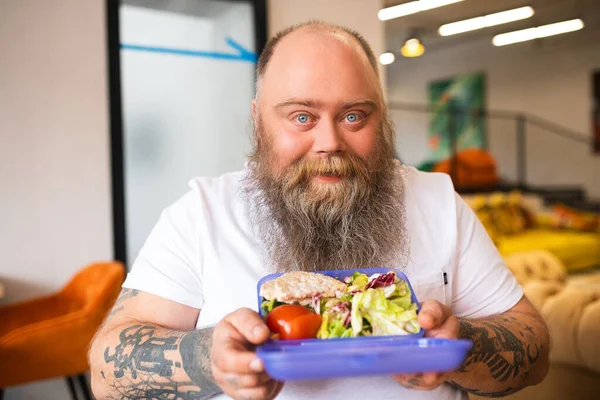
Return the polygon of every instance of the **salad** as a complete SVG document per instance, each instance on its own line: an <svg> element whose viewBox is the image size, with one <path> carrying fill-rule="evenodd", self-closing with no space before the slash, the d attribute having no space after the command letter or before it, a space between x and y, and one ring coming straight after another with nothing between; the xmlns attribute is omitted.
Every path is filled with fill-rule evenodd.
<svg viewBox="0 0 600 400"><path fill-rule="evenodd" d="M259 289L262 300L261 307L266 317L266 322L274 337L282 340L316 338L322 339L415 334L421 329L417 321L417 305L412 301L410 288L406 282L398 277L394 271L383 274L366 275L357 271L341 281L322 274L303 272L290 272L267 282Z"/></svg>

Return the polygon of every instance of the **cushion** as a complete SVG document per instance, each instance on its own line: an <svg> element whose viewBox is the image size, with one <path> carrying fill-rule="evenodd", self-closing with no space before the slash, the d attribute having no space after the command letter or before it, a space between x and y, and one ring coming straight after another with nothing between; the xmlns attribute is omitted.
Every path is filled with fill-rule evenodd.
<svg viewBox="0 0 600 400"><path fill-rule="evenodd" d="M555 295L562 290L564 286L564 282L552 281L545 281L531 280L526 283L523 287L524 292L527 297L537 310L541 311L543 305L548 298Z"/></svg>
<svg viewBox="0 0 600 400"><path fill-rule="evenodd" d="M596 290L594 297L594 301L587 305L584 310L579 325L578 338L584 365L588 368L600 372L600 342L598 339L600 336L600 301L597 300L600 298L600 290Z"/></svg>
<svg viewBox="0 0 600 400"><path fill-rule="evenodd" d="M497 244L499 237L507 235L514 235L520 233L533 226L533 217L531 212L527 208L523 206L520 192L513 192L507 195L499 192L488 196L476 196L469 204L472 208L486 229L493 241Z"/></svg>
<svg viewBox="0 0 600 400"><path fill-rule="evenodd" d="M559 204L552 206L550 211L540 214L537 219L539 224L549 228L560 229L566 229L585 232L600 232L600 214L588 212L584 212Z"/></svg>
<svg viewBox="0 0 600 400"><path fill-rule="evenodd" d="M547 251L541 250L534 250L532 251L517 253L505 257L505 262L510 270L516 278L518 282L522 285L532 280L545 281L555 281L560 282L564 281L567 275L567 271L557 257Z"/></svg>
<svg viewBox="0 0 600 400"><path fill-rule="evenodd" d="M496 243L501 253L505 257L515 253L522 252L534 249L541 249L549 251L560 260L568 271L573 271L586 269L600 266L600 234L596 233L592 233L568 231L536 229L531 229L524 232L510 236L503 236L498 239Z"/></svg>
<svg viewBox="0 0 600 400"><path fill-rule="evenodd" d="M552 342L550 357L552 362L584 367L593 371L600 372L600 343L597 339L600 335L600 280L596 274L596 279L568 281L566 283L531 281L524 286L525 293L542 315L548 327Z"/></svg>

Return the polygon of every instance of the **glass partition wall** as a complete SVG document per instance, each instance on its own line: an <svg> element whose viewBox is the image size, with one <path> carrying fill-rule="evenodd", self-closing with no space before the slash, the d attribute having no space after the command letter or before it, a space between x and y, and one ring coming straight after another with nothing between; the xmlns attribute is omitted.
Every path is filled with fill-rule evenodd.
<svg viewBox="0 0 600 400"><path fill-rule="evenodd" d="M255 67L257 56L266 38L266 14L264 1L164 0L125 0L118 2L108 2L111 98L111 115L113 174L113 197L115 228L115 258L131 266L162 210L188 191L188 180L196 176L216 175L242 168L250 145L250 107L254 93Z"/></svg>

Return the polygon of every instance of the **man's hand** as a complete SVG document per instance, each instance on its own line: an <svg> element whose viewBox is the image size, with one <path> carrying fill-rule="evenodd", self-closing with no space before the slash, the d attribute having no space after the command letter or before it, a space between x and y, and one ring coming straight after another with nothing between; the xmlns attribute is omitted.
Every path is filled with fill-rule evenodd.
<svg viewBox="0 0 600 400"><path fill-rule="evenodd" d="M459 332L459 324L457 319L448 307L441 303L435 300L429 300L422 303L418 318L418 322L425 330L425 337L451 339L457 339ZM414 374L394 375L393 378L405 387L418 390L434 390L448 379L448 373L429 372L421 374Z"/></svg>
<svg viewBox="0 0 600 400"><path fill-rule="evenodd" d="M271 400L282 390L283 383L274 380L265 373L261 360L256 356L254 350L255 346L261 344L267 340L270 333L268 328L257 313L247 308L243 308L235 311L222 319L215 328L212 342L211 357L211 366L214 379L224 393L237 400Z"/></svg>

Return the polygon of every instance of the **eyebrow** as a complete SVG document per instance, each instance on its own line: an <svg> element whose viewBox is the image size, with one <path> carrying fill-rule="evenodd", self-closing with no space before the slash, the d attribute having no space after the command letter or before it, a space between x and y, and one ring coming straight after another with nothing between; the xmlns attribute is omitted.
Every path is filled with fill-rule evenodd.
<svg viewBox="0 0 600 400"><path fill-rule="evenodd" d="M364 100L351 101L346 103L342 106L342 110L347 110L353 108L357 106L366 106L371 109L373 110L377 110L378 108L377 104L375 101L367 99L362 99Z"/></svg>
<svg viewBox="0 0 600 400"><path fill-rule="evenodd" d="M321 102L316 100L306 99L295 99L293 98L288 100L281 102L275 105L275 109L279 109L284 108L290 106L302 106L312 108L321 108L324 104ZM361 100L351 101L347 102L342 105L342 110L347 110L353 108L357 106L366 106L371 109L374 110L378 109L377 103L375 101L368 99L363 99Z"/></svg>
<svg viewBox="0 0 600 400"><path fill-rule="evenodd" d="M318 108L322 107L322 102L314 100L306 99L297 99L293 98L279 103L275 106L275 109L279 109L294 105L298 106L303 106L311 108Z"/></svg>

